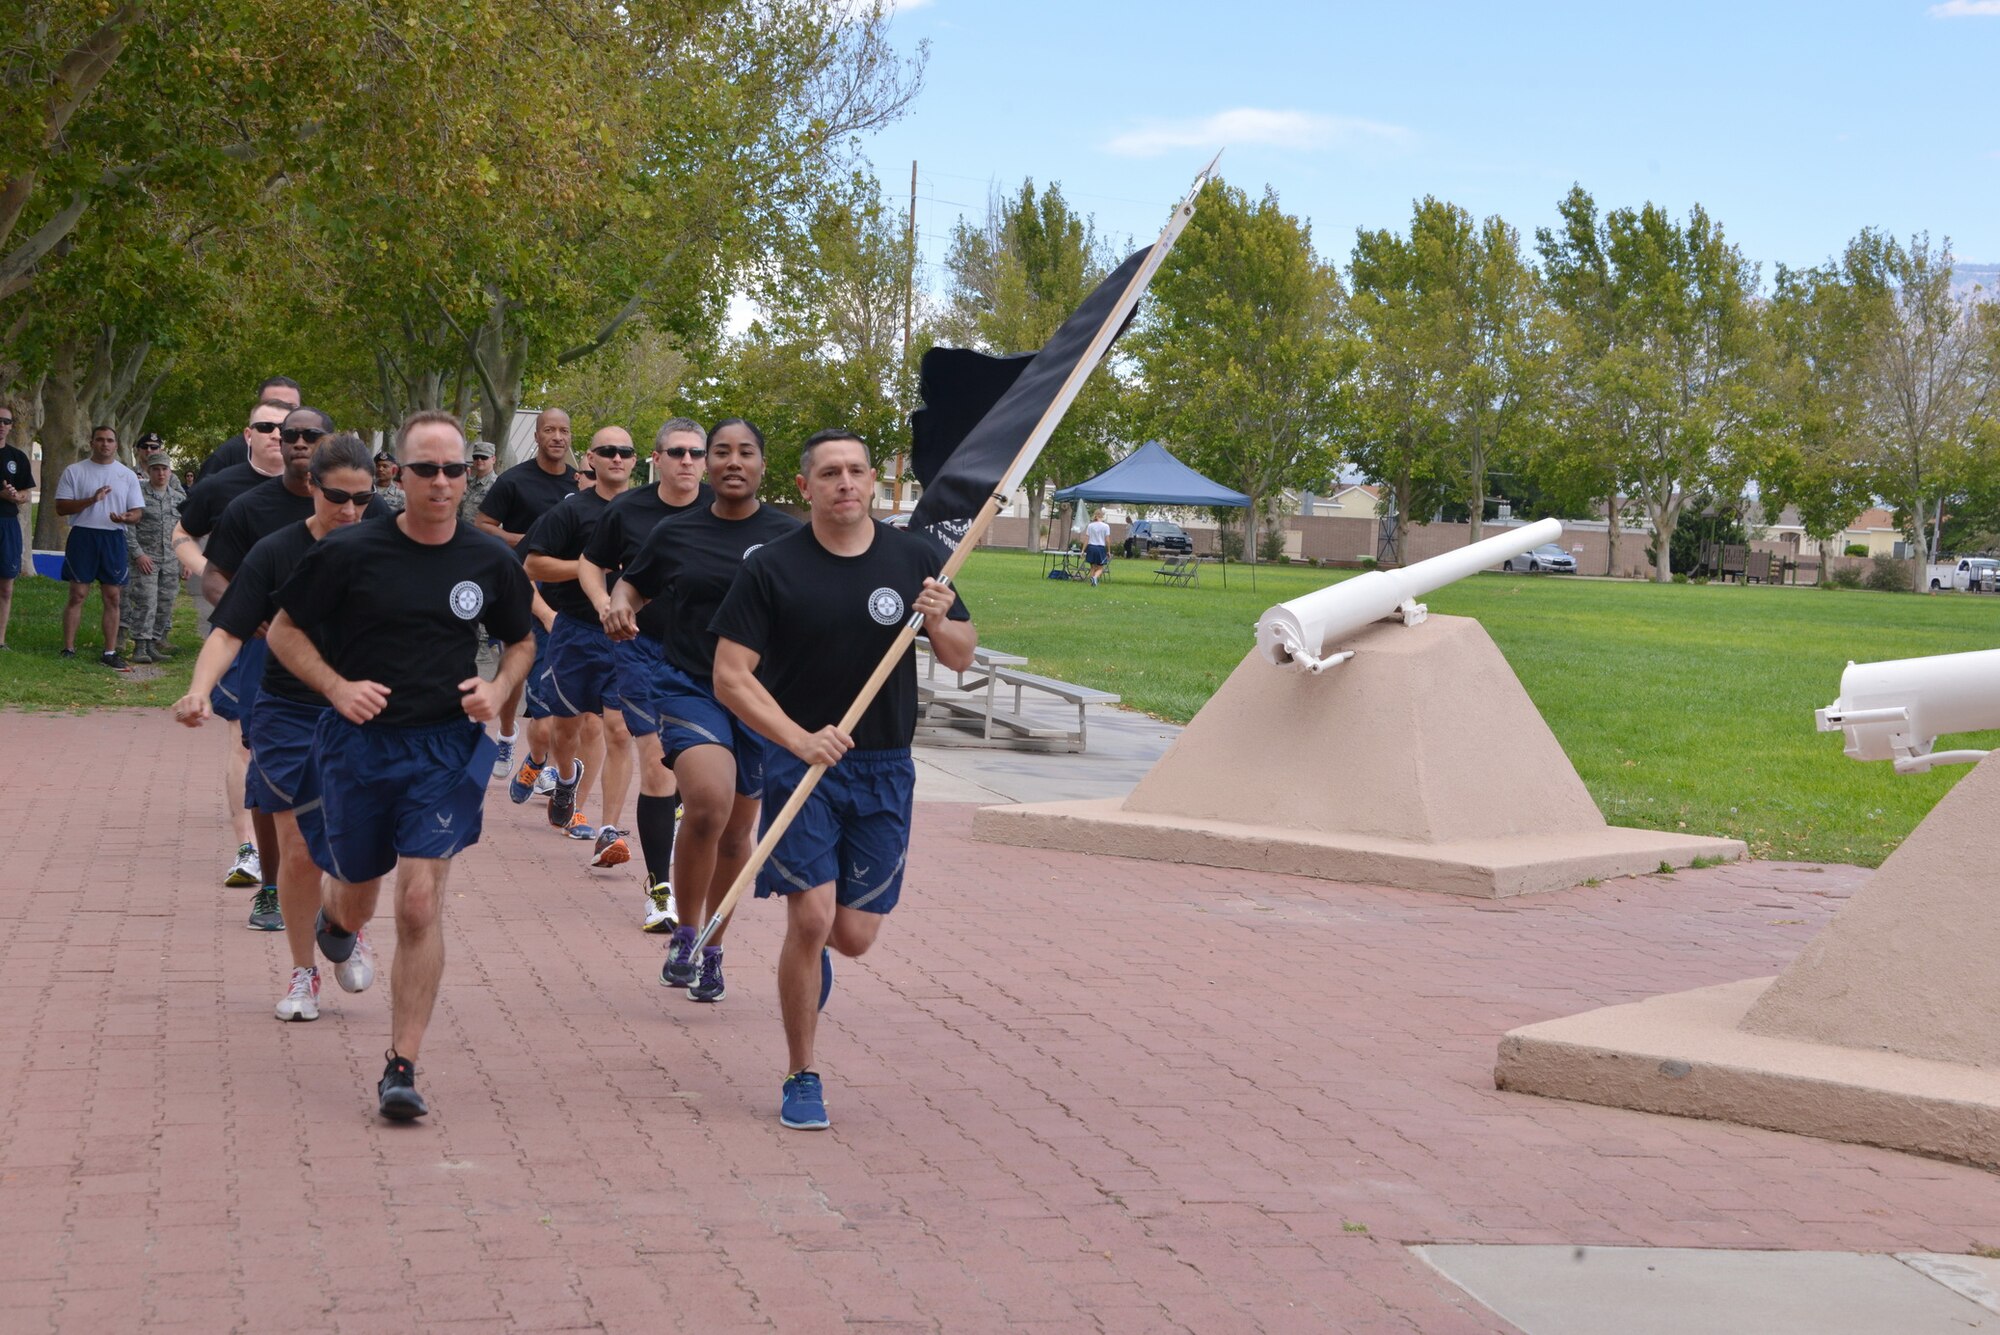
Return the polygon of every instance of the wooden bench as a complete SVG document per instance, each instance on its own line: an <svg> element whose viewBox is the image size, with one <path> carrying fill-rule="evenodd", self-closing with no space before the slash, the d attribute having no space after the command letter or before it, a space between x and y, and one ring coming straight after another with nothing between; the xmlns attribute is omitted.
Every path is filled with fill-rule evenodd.
<svg viewBox="0 0 2000 1335"><path fill-rule="evenodd" d="M1199 561L1194 555L1164 558L1162 565L1154 570L1155 583L1163 583L1173 586L1190 586L1198 583Z"/></svg>

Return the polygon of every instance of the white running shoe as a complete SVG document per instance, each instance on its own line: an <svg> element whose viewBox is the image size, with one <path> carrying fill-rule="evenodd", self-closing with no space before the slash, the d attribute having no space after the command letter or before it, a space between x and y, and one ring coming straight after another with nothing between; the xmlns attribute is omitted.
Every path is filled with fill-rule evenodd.
<svg viewBox="0 0 2000 1335"><path fill-rule="evenodd" d="M500 738L497 742L497 752L492 768L492 778L496 780L506 779L511 775L513 767L513 759L516 743L516 739Z"/></svg>
<svg viewBox="0 0 2000 1335"><path fill-rule="evenodd" d="M334 970L336 981L343 990L352 993L358 993L366 990L374 980L376 969L372 950L363 927L356 932L356 939L353 951L347 960L336 964Z"/></svg>
<svg viewBox="0 0 2000 1335"><path fill-rule="evenodd" d="M558 782L555 766L551 763L545 765L536 780L532 790L532 796L548 796L553 792Z"/></svg>
<svg viewBox="0 0 2000 1335"><path fill-rule="evenodd" d="M671 886L669 882L664 881L651 887L647 892L647 903L642 930L649 933L671 933L677 924L674 912Z"/></svg>
<svg viewBox="0 0 2000 1335"><path fill-rule="evenodd" d="M319 1012L316 999L320 988L320 980L317 969L312 967L300 968L294 967L288 992L276 1005L274 1012L276 1018L283 1021L312 1021L318 1018Z"/></svg>
<svg viewBox="0 0 2000 1335"><path fill-rule="evenodd" d="M246 843L239 846L237 858L224 877L224 886L239 888L262 885L261 862L254 844Z"/></svg>

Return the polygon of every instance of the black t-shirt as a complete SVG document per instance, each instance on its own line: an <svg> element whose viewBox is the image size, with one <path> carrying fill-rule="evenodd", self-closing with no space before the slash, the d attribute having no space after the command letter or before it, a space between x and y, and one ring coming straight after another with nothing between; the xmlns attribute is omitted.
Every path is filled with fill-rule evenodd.
<svg viewBox="0 0 2000 1335"><path fill-rule="evenodd" d="M646 609L663 608L667 624L662 644L667 661L691 676L704 679L712 675L715 637L709 626L749 555L764 544L781 539L800 527L800 521L765 504L744 520L726 520L716 516L711 506L681 514L656 525L625 572L625 580L651 600Z"/></svg>
<svg viewBox="0 0 2000 1335"><path fill-rule="evenodd" d="M530 586L520 564L502 541L460 523L450 541L436 546L415 542L394 521L358 523L330 534L310 550L276 597L279 605L301 629L310 632L335 671L348 680L372 680L389 688L391 696L376 722L391 726L423 726L464 718L458 682L477 676L478 626L482 621L490 634L510 645L530 634Z"/></svg>
<svg viewBox="0 0 2000 1335"><path fill-rule="evenodd" d="M247 642L280 610L276 596L317 541L302 521L285 525L253 545L243 557L222 599L215 606L210 623ZM262 674L260 691L297 703L321 707L328 702L305 685L272 654Z"/></svg>
<svg viewBox="0 0 2000 1335"><path fill-rule="evenodd" d="M598 523L612 503L593 491L575 492L538 518L517 549L524 561L531 554L542 554L561 560L573 560L582 554ZM537 581L543 599L558 613L596 625L599 619L578 581Z"/></svg>
<svg viewBox="0 0 2000 1335"><path fill-rule="evenodd" d="M218 446L203 462L197 474L197 482L204 480L228 468L248 461L249 451L245 435L240 432Z"/></svg>
<svg viewBox="0 0 2000 1335"><path fill-rule="evenodd" d="M624 493L613 501L597 525L583 554L594 564L605 570L607 589L615 585L619 573L631 564L653 529L664 519L712 504L713 494L705 482L699 486L695 499L683 505L671 505L661 499L657 484ZM669 608L657 598L638 613L637 624L641 636L656 641L664 640L667 630Z"/></svg>
<svg viewBox="0 0 2000 1335"><path fill-rule="evenodd" d="M928 540L875 521L870 549L856 557L837 556L820 545L809 524L749 554L709 628L717 634L761 654L756 676L792 720L808 732L839 723L902 628L925 579L940 572L944 553ZM852 733L857 749L907 748L914 733L917 694L914 652L908 652L890 675ZM955 598L949 619L970 620L962 599Z"/></svg>
<svg viewBox="0 0 2000 1335"><path fill-rule="evenodd" d="M498 521L502 529L509 533L525 535L539 518L567 497L577 494L575 472L566 465L563 473L551 474L544 471L535 457L498 474L480 506L480 513Z"/></svg>
<svg viewBox="0 0 2000 1335"><path fill-rule="evenodd" d="M179 522L188 534L198 539L206 537L212 532L230 503L245 492L277 476L258 472L246 462L222 470L211 477L199 479L182 507Z"/></svg>
<svg viewBox="0 0 2000 1335"><path fill-rule="evenodd" d="M205 552L207 564L232 577L251 549L262 539L287 525L311 519L315 507L311 495L299 496L291 492L280 478L271 478L263 484L250 487L229 503L215 522ZM364 511L364 518L376 518L391 513L378 497Z"/></svg>
<svg viewBox="0 0 2000 1335"><path fill-rule="evenodd" d="M21 450L12 446L0 446L0 480L25 493L35 486L29 457ZM0 518L14 519L18 517L19 503L0 499Z"/></svg>

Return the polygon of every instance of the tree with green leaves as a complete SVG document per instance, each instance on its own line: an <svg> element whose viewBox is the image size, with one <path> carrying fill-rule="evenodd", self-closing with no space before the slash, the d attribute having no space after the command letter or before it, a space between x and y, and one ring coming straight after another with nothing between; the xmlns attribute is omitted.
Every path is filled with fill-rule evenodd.
<svg viewBox="0 0 2000 1335"><path fill-rule="evenodd" d="M1149 306L1131 337L1134 368L1133 416L1199 470L1247 494L1245 555L1254 560L1260 529L1286 485L1323 484L1339 461L1335 440L1345 412L1340 384L1357 360L1353 342L1342 327L1342 291L1338 269L1315 254L1308 223L1285 213L1271 189L1255 200L1218 178L1204 186L1193 217L1152 284Z"/></svg>
<svg viewBox="0 0 2000 1335"><path fill-rule="evenodd" d="M1681 224L1653 204L1615 210L1600 218L1593 198L1578 186L1560 203L1561 227L1537 232L1548 290L1565 317L1563 361L1577 377L1596 436L1616 455L1616 472L1654 529L1655 579L1670 581L1672 535L1691 497L1701 492L1737 495L1747 478L1753 445L1761 332L1753 302L1757 272L1698 204Z"/></svg>
<svg viewBox="0 0 2000 1335"><path fill-rule="evenodd" d="M936 323L936 341L1002 355L1036 352L1114 266L1117 258L1090 218L1074 211L1055 182L1042 191L1028 178L1012 196L994 197L982 222L959 220L946 261L947 293ZM1047 493L1091 476L1109 466L1118 436L1118 391L1112 375L1091 376L1024 481L1027 498L1031 551L1041 548L1041 514Z"/></svg>

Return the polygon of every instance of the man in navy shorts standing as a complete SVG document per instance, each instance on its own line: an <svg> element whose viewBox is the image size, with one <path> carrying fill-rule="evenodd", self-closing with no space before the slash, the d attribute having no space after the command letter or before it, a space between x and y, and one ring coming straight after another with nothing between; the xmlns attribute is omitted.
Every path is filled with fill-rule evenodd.
<svg viewBox="0 0 2000 1335"><path fill-rule="evenodd" d="M809 524L750 553L715 616L715 694L726 709L768 740L763 823L786 804L813 764L829 767L757 876L757 895L785 897L788 923L778 965L779 994L790 1064L781 1095L781 1122L790 1128L823 1129L829 1124L820 1079L812 1069L817 1021L833 979L827 948L856 958L873 945L884 917L898 902L909 838L914 772L909 749L915 726L917 693L914 647L905 652L851 733L837 726L914 610L938 664L960 671L971 666L978 637L962 600L937 579L944 554L927 539L873 520L868 509L876 477L866 445L849 431L827 431L810 438L802 451L799 482L811 507Z"/></svg>
<svg viewBox="0 0 2000 1335"><path fill-rule="evenodd" d="M468 467L463 429L450 414L426 410L410 416L398 432L397 451L406 481L407 508L392 520L361 523L328 535L307 553L276 598L281 610L268 632L272 652L303 685L325 697L333 709L317 726L314 751L329 876L315 936L322 954L338 965L352 956L359 931L373 916L383 877L395 869L396 952L391 968L392 1048L377 1092L382 1116L406 1122L429 1112L415 1085L415 1066L443 972L442 893L451 859L479 839L484 794L497 748L483 729L526 673L533 655L528 578L507 546L457 520ZM480 623L507 645L495 680L486 683L475 670Z"/></svg>
<svg viewBox="0 0 2000 1335"><path fill-rule="evenodd" d="M145 514L144 498L137 475L117 459L118 441L114 427L96 425L90 434L90 458L69 465L62 474L55 492L57 513L70 519L71 527L65 550L63 577L69 584L69 598L62 614L63 658L73 658L81 612L92 583L99 588L105 648L99 660L103 666L122 672L130 667L117 651L121 596L130 575L126 527L137 523Z"/></svg>

